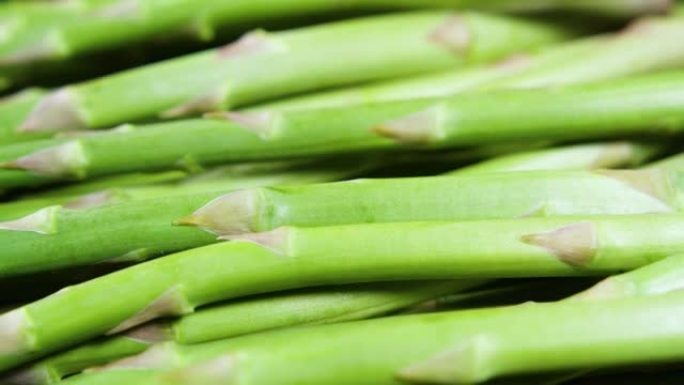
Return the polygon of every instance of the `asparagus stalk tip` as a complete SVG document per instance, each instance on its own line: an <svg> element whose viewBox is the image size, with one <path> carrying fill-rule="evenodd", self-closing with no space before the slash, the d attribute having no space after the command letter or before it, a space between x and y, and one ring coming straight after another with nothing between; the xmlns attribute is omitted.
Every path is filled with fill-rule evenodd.
<svg viewBox="0 0 684 385"><path fill-rule="evenodd" d="M186 314L192 311L192 306L188 304L183 293L181 288L174 286L165 292L146 307L105 334L110 335L116 334L143 324L151 320L167 316L176 316Z"/></svg>
<svg viewBox="0 0 684 385"><path fill-rule="evenodd" d="M41 234L54 234L57 230L57 224L56 219L58 212L61 210L61 206L51 206L40 210L15 220L0 222L0 230L13 231L33 232Z"/></svg>
<svg viewBox="0 0 684 385"><path fill-rule="evenodd" d="M416 144L426 143L444 136L440 134L441 118L440 110L433 107L410 115L389 121L373 127L373 131L381 135L403 143Z"/></svg>
<svg viewBox="0 0 684 385"><path fill-rule="evenodd" d="M556 256L562 261L574 266L584 266L591 262L594 257L596 252L597 232L593 224L588 222L582 222L560 228L547 233L526 235L522 237L522 241L531 245L539 246L546 249Z"/></svg>
<svg viewBox="0 0 684 385"><path fill-rule="evenodd" d="M255 227L253 223L258 216L260 209L260 205L261 197L257 190L243 190L227 194L216 198L197 210L191 215L175 220L173 224L179 226L196 226L218 235L226 235L246 233L251 233L255 231Z"/></svg>
<svg viewBox="0 0 684 385"><path fill-rule="evenodd" d="M284 254L286 248L288 237L288 230L285 226L274 230L263 232L228 235L223 235L219 237L220 240L241 241L251 242L265 247L279 254Z"/></svg>
<svg viewBox="0 0 684 385"><path fill-rule="evenodd" d="M24 335L24 330L29 326L29 321L24 310L20 308L0 315L0 341L3 341L0 345L0 354L12 353L12 352L28 350L29 346L23 337Z"/></svg>
<svg viewBox="0 0 684 385"><path fill-rule="evenodd" d="M38 150L13 160L7 161L0 164L0 168L11 169L25 170L41 176L61 178L68 177L75 177L80 178L85 176L85 168L87 161L84 151L79 141L73 141Z"/></svg>
<svg viewBox="0 0 684 385"><path fill-rule="evenodd" d="M491 341L486 335L476 335L459 343L454 347L438 353L426 360L414 363L405 368L398 371L396 376L400 379L413 383L470 384L483 382L489 380L493 374L489 369L492 365L493 354L496 350L495 341Z"/></svg>
<svg viewBox="0 0 684 385"><path fill-rule="evenodd" d="M267 139L273 136L276 126L275 124L276 118L273 113L267 111L239 112L229 111L227 112L213 112L204 114L204 118L227 120L256 134L263 139Z"/></svg>
<svg viewBox="0 0 684 385"><path fill-rule="evenodd" d="M75 130L87 128L88 125L78 108L79 104L76 100L75 96L67 89L61 89L45 96L38 104L19 127L19 132L33 133L68 130Z"/></svg>

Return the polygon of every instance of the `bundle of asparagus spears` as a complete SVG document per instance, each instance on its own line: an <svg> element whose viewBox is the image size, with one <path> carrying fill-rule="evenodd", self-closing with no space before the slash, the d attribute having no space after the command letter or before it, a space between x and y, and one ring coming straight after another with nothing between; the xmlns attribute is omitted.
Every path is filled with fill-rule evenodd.
<svg viewBox="0 0 684 385"><path fill-rule="evenodd" d="M668 0L17 0L0 3L0 170L0 385L159 385L632 384L680 384L684 370L684 146L684 5Z"/></svg>

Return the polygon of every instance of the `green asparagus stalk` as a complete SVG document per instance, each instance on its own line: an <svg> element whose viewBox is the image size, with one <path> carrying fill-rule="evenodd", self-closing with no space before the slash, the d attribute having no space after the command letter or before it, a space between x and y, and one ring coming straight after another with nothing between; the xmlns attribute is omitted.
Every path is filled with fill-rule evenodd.
<svg viewBox="0 0 684 385"><path fill-rule="evenodd" d="M0 316L0 368L5 369L104 334L114 334L161 317L190 314L199 306L242 296L300 287L359 282L398 280L541 276L575 276L610 273L635 268L684 250L684 220L678 215L639 215L596 218L543 218L445 223L402 223L313 228L290 228L267 234L247 236L250 240L221 243L187 251L138 265L73 287ZM254 240L268 245L253 244Z"/></svg>
<svg viewBox="0 0 684 385"><path fill-rule="evenodd" d="M657 154L662 148L656 145L627 142L609 142L605 143L585 144L529 151L500 156L452 171L444 175L466 175L474 173L546 170L570 170L624 168L631 168L642 164L647 160Z"/></svg>
<svg viewBox="0 0 684 385"><path fill-rule="evenodd" d="M674 256L621 275L610 277L590 289L585 291L570 298L571 301L579 301L616 299L650 295L659 295L680 290L684 269L684 257ZM429 301L428 305L421 305L415 310L419 311L427 306L430 311L445 304L452 306L454 301L458 304L462 303L464 298L482 296L489 297L492 293L496 294L500 292L509 300L510 294L517 292L517 286L479 291L473 293L457 294ZM112 371L124 371L132 369L134 365L136 370L140 370L142 362L150 362L145 354L108 365L111 375L116 376ZM188 363L187 360L180 359L162 363L152 361L152 367L144 367L149 370L165 370ZM212 328L221 327L217 323L199 323L193 326L199 332ZM88 375L78 381L93 381L102 377L107 378L108 374ZM163 347L163 351L174 351L181 355L189 349L176 349L168 344ZM182 323L185 319L190 320L194 317L205 317L210 314L200 313L183 318L176 323ZM531 284L532 290L539 291L540 284ZM200 351L211 345L202 345L195 349ZM157 348L151 353L156 354L161 350ZM174 359L176 355L171 355Z"/></svg>
<svg viewBox="0 0 684 385"><path fill-rule="evenodd" d="M59 188L34 194L22 199L0 203L0 219L5 221L20 218L46 207L60 205L70 209L85 209L126 200L148 198L155 195L163 196L166 191L172 196L176 190L171 185L158 188L152 187L152 185L169 182L181 179L187 174L179 171L166 172L150 174L129 174L98 179L86 183ZM188 194L192 191L184 191Z"/></svg>
<svg viewBox="0 0 684 385"><path fill-rule="evenodd" d="M491 11L525 12L555 9L566 9L620 16L632 16L647 13L660 13L669 9L669 2L664 0L650 1L636 1L619 0L597 3L587 2L510 0L493 2L469 1L449 2L430 0L389 1L385 0L362 0L339 2L316 0L298 0L285 3L269 0L218 2L207 0L164 1L160 0L136 3L134 8L124 1L108 1L101 4L79 4L70 7L39 4L27 9L26 5L6 10L4 21L7 31L4 36L6 44L0 51L0 62L22 64L63 59L89 53L116 48L134 43L148 41L168 34L193 35L202 40L211 40L224 26L258 24L277 18L287 18L335 14L346 11L368 11L429 8L476 9ZM38 20L31 20L32 29L21 28L27 25L27 16L41 11L49 16ZM61 17L54 16L55 10L66 14Z"/></svg>
<svg viewBox="0 0 684 385"><path fill-rule="evenodd" d="M103 365L121 358L145 352L156 340L148 340L146 336L136 335L132 337L120 336L100 340L44 360L26 370L16 372L2 378L2 384L9 385L50 384L56 384L67 375L77 373L90 366Z"/></svg>
<svg viewBox="0 0 684 385"><path fill-rule="evenodd" d="M684 154L679 153L652 163L647 166L650 168L657 168L673 170L680 170L684 169Z"/></svg>
<svg viewBox="0 0 684 385"><path fill-rule="evenodd" d="M180 159L191 157L196 163L203 164L311 156L325 154L405 149L407 144L446 147L500 143L530 140L564 140L644 134L672 135L684 128L684 115L679 107L684 81L684 73L677 72L647 76L631 80L557 89L511 90L469 94L446 99L424 99L341 108L277 113L259 112L219 114L220 119L183 121L150 125L142 129L83 137L67 141L60 139L52 145L44 141L35 152L24 152L17 159L3 163L3 167L29 170L23 174L19 170L12 173L16 178L3 183L7 187L65 178L75 178L173 167ZM372 130L392 138L380 138ZM0 187L4 178L0 172Z"/></svg>
<svg viewBox="0 0 684 385"><path fill-rule="evenodd" d="M235 301L200 310L196 313L167 324L153 324L136 329L126 334L88 344L43 360L27 369L14 373L1 383L9 385L18 382L23 385L56 383L68 375L80 372L88 368L104 365L122 358L145 352L153 343L165 340L171 340L181 344L194 344L297 325L312 325L333 323L368 318L405 308L433 298L469 289L480 283L474 280L466 282L442 281L429 282L387 283L335 287L302 291L296 291Z"/></svg>
<svg viewBox="0 0 684 385"><path fill-rule="evenodd" d="M27 116L44 94L44 91L37 89L29 89L6 98L0 101L0 143L4 145L15 142L30 139L35 139L36 135L17 135L16 129Z"/></svg>
<svg viewBox="0 0 684 385"><path fill-rule="evenodd" d="M351 164L343 162L320 162L318 167L272 174L257 174L235 178L206 179L174 186L156 186L110 189L70 200L63 206L49 206L20 218L14 218L0 223L0 243L5 244L0 261L0 278L8 277L61 268L108 262L138 261L168 253L208 244L214 242L214 238L194 229L182 229L171 225L174 219L191 213L194 208L229 191L250 186L261 186L282 183L304 183L339 180L366 169L366 164ZM4 211L0 205L0 218L27 208L25 204L9 203Z"/></svg>
<svg viewBox="0 0 684 385"><path fill-rule="evenodd" d="M682 94L675 89L684 81L684 74L675 72L641 77L629 80L563 88L524 90L505 90L465 95L438 102L422 111L376 126L377 131L400 142L436 146L460 146L481 143L484 137L492 141L523 140L532 138L581 139L622 135L670 134L680 132L684 126L684 121L676 109Z"/></svg>
<svg viewBox="0 0 684 385"><path fill-rule="evenodd" d="M238 165L222 167L179 181L186 173L176 171L154 174L129 174L104 178L87 183L68 186L36 194L38 196L0 204L0 219L6 220L17 219L49 206L60 205L71 210L82 210L126 201L172 197L176 197L213 192L220 193L239 189L284 184L302 184L336 180L355 175L372 167L376 161L370 159L356 162L320 160L313 162L288 162ZM170 181L176 181L176 184L164 183Z"/></svg>
<svg viewBox="0 0 684 385"><path fill-rule="evenodd" d="M359 86L340 90L318 93L272 102L255 108L281 111L349 106L358 104L397 101L418 98L445 97L473 89L486 88L544 87L591 82L678 68L684 63L684 51L679 43L684 36L684 22L680 17L639 20L619 33L596 36L551 46L534 55L515 55L495 65L477 68L458 70Z"/></svg>
<svg viewBox="0 0 684 385"><path fill-rule="evenodd" d="M498 377L532 373L653 363L667 363L682 359L684 332L680 319L683 314L684 294L672 293L662 296L579 303L553 303L389 318L258 335L239 341L223 343L224 354L217 354L219 347L214 347L215 358L157 378L157 384L210 384L233 383L237 377L244 382L278 384L397 384L403 382L418 383L465 384L480 383ZM536 338L529 338L528 330L534 330Z"/></svg>
<svg viewBox="0 0 684 385"><path fill-rule="evenodd" d="M679 174L656 170L633 171L536 171L512 173L491 173L458 177L430 177L364 180L303 186L274 187L243 190L222 196L208 203L188 217L178 220L177 224L198 226L217 234L227 234L268 231L283 226L323 226L362 223L443 220L459 220L540 216L655 213L671 213L679 210Z"/></svg>
<svg viewBox="0 0 684 385"><path fill-rule="evenodd" d="M644 296L659 295L665 293L681 290L684 286L684 256L679 255L666 258L661 261L653 263L639 269L622 274L610 277L600 282L593 287L576 295L572 300L598 300L639 296Z"/></svg>
<svg viewBox="0 0 684 385"><path fill-rule="evenodd" d="M0 160L6 160L2 167L24 169L0 172L0 186L10 188L30 184L53 182L62 179L82 178L119 173L176 168L181 161L207 166L217 164L308 157L338 153L350 153L399 148L397 144L370 131L369 127L429 105L429 101L417 100L404 103L381 106L364 106L336 114L337 120L326 125L323 131L319 122L328 116L328 111L320 110L279 115L226 113L212 119L198 119L148 125L134 128L78 137L69 140L64 138L45 141L22 143L0 149Z"/></svg>
<svg viewBox="0 0 684 385"><path fill-rule="evenodd" d="M470 13L457 15L443 12L424 12L366 18L278 33L253 32L228 46L148 66L61 89L46 96L23 123L20 129L26 132L68 130L109 126L157 116L170 118L243 105L294 93L341 85L448 69L456 66L495 59L510 53L533 48L567 39L577 33L558 24ZM133 99L139 101L134 106L129 101Z"/></svg>

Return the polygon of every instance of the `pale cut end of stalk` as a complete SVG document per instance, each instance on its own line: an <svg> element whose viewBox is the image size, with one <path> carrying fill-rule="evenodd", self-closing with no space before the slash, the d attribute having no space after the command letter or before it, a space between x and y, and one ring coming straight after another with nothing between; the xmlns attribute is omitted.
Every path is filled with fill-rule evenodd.
<svg viewBox="0 0 684 385"><path fill-rule="evenodd" d="M228 86L221 86L212 89L190 100L173 107L160 113L160 118L165 119L172 119L186 116L197 115L210 111L220 110L224 108L225 104L229 97L229 90Z"/></svg>
<svg viewBox="0 0 684 385"><path fill-rule="evenodd" d="M69 201L63 204L63 207L72 210L83 210L100 207L116 202L119 195L113 191L108 190L106 191L94 192Z"/></svg>
<svg viewBox="0 0 684 385"><path fill-rule="evenodd" d="M124 358L102 366L91 368L86 372L93 372L115 370L144 369L163 369L175 361L175 355L173 349L167 344L160 344L151 347L143 352L136 355Z"/></svg>
<svg viewBox="0 0 684 385"><path fill-rule="evenodd" d="M535 61L533 57L527 54L515 54L494 64L493 68L504 73L515 73L520 72L529 68L533 65Z"/></svg>
<svg viewBox="0 0 684 385"><path fill-rule="evenodd" d="M158 343L171 340L172 336L171 328L167 324L161 323L149 323L151 324L144 325L125 332L124 335L129 339L145 343Z"/></svg>
<svg viewBox="0 0 684 385"><path fill-rule="evenodd" d="M32 232L45 235L58 233L58 226L57 221L58 215L62 208L61 206L51 206L42 209L18 219L4 222L0 222L0 231Z"/></svg>
<svg viewBox="0 0 684 385"><path fill-rule="evenodd" d="M24 309L20 308L11 311L4 314L0 315L0 358L4 355L11 355L24 353L31 350L31 345L25 335L26 330L30 328L30 322Z"/></svg>
<svg viewBox="0 0 684 385"><path fill-rule="evenodd" d="M110 335L117 334L121 332L143 324L152 320L168 316L178 316L192 312L193 308L188 303L180 287L174 286L154 300L143 309L105 334Z"/></svg>
<svg viewBox="0 0 684 385"><path fill-rule="evenodd" d="M672 212L676 210L672 205L674 194L673 187L670 180L672 173L671 171L655 168L650 169L638 170L600 170L596 172L602 175L613 178L640 192L645 194L663 203L665 207L663 211Z"/></svg>
<svg viewBox="0 0 684 385"><path fill-rule="evenodd" d="M141 2L138 0L120 0L109 4L107 4L97 8L92 13L91 11L92 16L103 18L123 20L139 20L144 17L141 6Z"/></svg>
<svg viewBox="0 0 684 385"><path fill-rule="evenodd" d="M287 52L287 46L279 40L264 30L256 30L247 33L234 42L223 47L218 50L218 56L219 60L225 60L241 58L246 56L265 53L282 52Z"/></svg>
<svg viewBox="0 0 684 385"><path fill-rule="evenodd" d="M196 226L220 236L247 233L252 233L260 230L255 225L261 211L261 206L264 204L262 195L258 189L254 190L243 190L227 194L212 200L189 216L176 220L173 225L188 226Z"/></svg>
<svg viewBox="0 0 684 385"><path fill-rule="evenodd" d="M205 114L205 118L227 120L258 135L261 139L266 140L272 139L277 134L277 126L278 116L271 112L266 111L244 112L235 112L230 111L226 112L218 112Z"/></svg>
<svg viewBox="0 0 684 385"><path fill-rule="evenodd" d="M88 161L82 145L78 140L42 149L14 160L0 164L0 168L24 170L35 174L41 176L53 178L82 178L86 176L85 171Z"/></svg>
<svg viewBox="0 0 684 385"><path fill-rule="evenodd" d="M376 126L372 130L383 136L388 137L402 143L413 144L426 144L445 136L441 130L442 122L442 118L441 109L433 107L398 119L392 120Z"/></svg>
<svg viewBox="0 0 684 385"><path fill-rule="evenodd" d="M453 15L431 32L428 37L429 40L440 45L461 56L467 56L472 44L473 38L472 33L467 23L464 18L458 15Z"/></svg>
<svg viewBox="0 0 684 385"><path fill-rule="evenodd" d="M451 384L470 384L483 382L489 380L493 375L496 344L485 336L474 336L450 349L438 353L426 360L412 364L396 373L396 377L400 380L416 383Z"/></svg>
<svg viewBox="0 0 684 385"><path fill-rule="evenodd" d="M640 1L643 5L645 12L664 14L672 10L676 4L676 0L642 0Z"/></svg>
<svg viewBox="0 0 684 385"><path fill-rule="evenodd" d="M53 31L30 44L27 45L21 49L4 56L0 56L0 65L5 66L13 66L35 62L59 58L63 56L67 53L68 49L61 34L57 31Z"/></svg>
<svg viewBox="0 0 684 385"><path fill-rule="evenodd" d="M633 296L637 291L635 285L630 281L622 279L616 276L607 278L586 290L572 296L568 300L590 301L599 300L625 298Z"/></svg>
<svg viewBox="0 0 684 385"><path fill-rule="evenodd" d="M19 132L50 132L70 130L78 130L88 128L88 124L85 120L79 108L79 103L76 97L69 88L64 88L53 92L44 97L32 111L19 128Z"/></svg>
<svg viewBox="0 0 684 385"><path fill-rule="evenodd" d="M594 224L587 222L583 222L563 227L546 233L525 235L520 239L527 244L541 247L547 250L554 255L560 260L570 265L577 267L585 266L591 263L595 257L597 245L597 231Z"/></svg>
<svg viewBox="0 0 684 385"><path fill-rule="evenodd" d="M37 366L12 372L2 378L0 381L3 385L42 385L55 383L60 380L50 375L50 370L39 365Z"/></svg>
<svg viewBox="0 0 684 385"><path fill-rule="evenodd" d="M250 233L235 235L225 235L218 238L222 240L237 241L243 241L258 244L273 251L280 255L284 255L287 253L290 231L287 227L282 227L271 231L258 233Z"/></svg>
<svg viewBox="0 0 684 385"><path fill-rule="evenodd" d="M227 385L235 385L239 383L238 372L238 357L233 354L228 354L213 359L162 375L163 383L179 384L206 385L214 385L218 384Z"/></svg>
<svg viewBox="0 0 684 385"><path fill-rule="evenodd" d="M637 151L633 145L629 143L624 142L622 143L614 143L607 146L599 153L592 163L591 168L594 169L599 169L605 167L611 167L616 164L623 164L627 163L636 155L635 152Z"/></svg>

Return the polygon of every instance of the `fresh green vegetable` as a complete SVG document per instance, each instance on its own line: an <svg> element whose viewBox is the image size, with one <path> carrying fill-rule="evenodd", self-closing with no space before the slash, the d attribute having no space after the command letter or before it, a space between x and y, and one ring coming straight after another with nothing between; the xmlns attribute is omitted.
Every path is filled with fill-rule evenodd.
<svg viewBox="0 0 684 385"><path fill-rule="evenodd" d="M464 95L437 102L421 111L379 125L374 128L382 134L404 143L438 146L459 146L480 144L485 140L490 142L552 138L559 140L584 139L633 135L665 135L680 132L684 127L684 116L678 106L683 95L680 85L684 82L684 72L674 72L647 76L626 80L563 88L520 90L504 90Z"/></svg>
<svg viewBox="0 0 684 385"><path fill-rule="evenodd" d="M287 384L394 384L403 383L474 384L503 376L640 364L669 363L682 359L684 335L682 323L684 296L681 292L662 296L579 303L564 302L401 317L284 331L248 337L239 341L229 341L186 354L186 362L200 362L187 368L156 377L158 384L191 384L196 385L230 383L237 378L252 383ZM529 338L528 330L534 330L536 338Z"/></svg>
<svg viewBox="0 0 684 385"><path fill-rule="evenodd" d="M368 165L349 162L328 162L302 169L281 169L282 172L244 175L240 178L231 178L231 172L226 169L223 177L219 175L173 186L153 186L110 189L68 200L63 206L49 206L27 215L0 223L0 243L6 245L0 257L0 278L8 277L61 268L108 262L137 261L211 243L214 238L194 229L182 229L171 225L172 221L180 216L189 214L199 205L226 192L242 188L283 183L305 183L337 180L352 175L365 169ZM35 202L24 203L18 202L0 205L0 218L20 213L32 204L41 205L52 198L46 198Z"/></svg>
<svg viewBox="0 0 684 385"><path fill-rule="evenodd" d="M84 345L41 361L28 369L13 373L10 377L0 380L2 384L19 382L23 385L36 384L53 384L68 375L146 351L156 341L171 340L184 344L193 344L292 326L333 323L368 318L411 306L441 296L471 288L461 282L447 281L369 284L294 291L233 301L207 308L167 324L152 324L135 329L121 336L115 336ZM479 281L472 281L472 286L478 285Z"/></svg>
<svg viewBox="0 0 684 385"><path fill-rule="evenodd" d="M148 66L61 89L46 96L22 124L21 130L27 132L63 130L109 126L157 116L172 118L243 105L290 94L341 85L447 69L460 65L485 61L570 38L578 33L559 24L471 13L457 15L444 12L422 12L365 18L277 33L255 32L246 35L232 45ZM137 100L134 105L127 100Z"/></svg>
<svg viewBox="0 0 684 385"><path fill-rule="evenodd" d="M534 55L517 54L494 65L457 70L383 82L285 99L257 106L258 109L282 111L349 106L358 104L396 101L419 98L445 97L473 89L520 88L546 87L593 82L679 68L684 64L684 49L680 43L684 37L684 20L677 17L641 19L619 33L596 36L551 46Z"/></svg>
<svg viewBox="0 0 684 385"><path fill-rule="evenodd" d="M679 255L670 257L663 260L629 272L607 278L588 290L578 294L572 299L581 300L597 300L638 296L644 296L659 295L665 293L681 290L684 286L684 256Z"/></svg>
<svg viewBox="0 0 684 385"><path fill-rule="evenodd" d="M510 173L491 173L458 177L432 177L361 180L334 183L249 189L227 194L212 201L196 211L193 215L179 220L178 224L199 226L214 233L225 234L268 231L283 226L323 226L359 223L530 217L539 216L656 213L671 213L679 210L679 173L654 170L634 171L537 171Z"/></svg>
<svg viewBox="0 0 684 385"><path fill-rule="evenodd" d="M104 334L113 334L161 317L186 315L199 306L242 296L300 287L371 281L503 277L573 276L610 273L638 267L684 250L684 220L678 215L638 215L591 218L542 218L444 223L400 223L312 228L288 228L265 234L247 236L248 242L227 242L187 251L141 264L73 287L0 316L0 368L6 369ZM252 241L262 242L268 246L256 245Z"/></svg>
<svg viewBox="0 0 684 385"><path fill-rule="evenodd" d="M475 173L514 171L547 170L570 170L620 168L628 168L639 165L661 151L663 147L658 145L626 142L605 142L607 143L584 144L546 149L527 151L497 157L455 170L445 175L467 175Z"/></svg>
<svg viewBox="0 0 684 385"><path fill-rule="evenodd" d="M0 186L10 187L58 178L75 178L174 167L180 159L189 158L200 164L262 160L355 152L406 149L408 144L435 147L457 147L530 140L562 140L654 134L668 136L681 131L684 126L684 117L679 100L684 97L684 73L676 72L648 76L635 79L557 89L505 90L470 94L439 100L425 99L330 109L276 113L258 112L221 114L219 119L182 121L152 125L136 130L82 137L68 141L60 139L51 147L49 142L41 142L36 152L25 151L17 159L3 163L3 167L24 169L32 172L13 171L11 179L0 176ZM393 139L380 138L372 130Z"/></svg>

